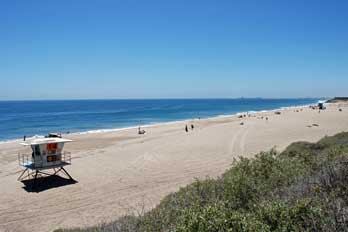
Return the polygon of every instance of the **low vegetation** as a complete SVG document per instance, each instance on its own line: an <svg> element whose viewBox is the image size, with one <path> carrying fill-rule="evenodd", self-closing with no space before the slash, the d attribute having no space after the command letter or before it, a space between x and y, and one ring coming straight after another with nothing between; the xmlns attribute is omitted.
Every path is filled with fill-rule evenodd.
<svg viewBox="0 0 348 232"><path fill-rule="evenodd" d="M331 137L326 137L316 143L299 142L291 144L284 152L278 153L274 150L267 152L262 152L252 159L241 158L234 161L230 169L217 179L196 180L195 182L164 198L158 206L152 210L141 215L123 217L111 223L89 228L63 230L59 232L124 231L176 231L180 232L197 231L348 231L348 133L341 133Z"/></svg>

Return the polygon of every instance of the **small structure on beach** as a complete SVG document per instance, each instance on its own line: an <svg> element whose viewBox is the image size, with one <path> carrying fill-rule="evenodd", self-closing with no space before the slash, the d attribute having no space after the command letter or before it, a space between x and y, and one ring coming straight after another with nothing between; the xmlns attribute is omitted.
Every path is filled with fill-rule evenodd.
<svg viewBox="0 0 348 232"><path fill-rule="evenodd" d="M325 108L324 103L327 103L324 101L320 101L319 100L318 105L319 110L323 110L327 108L326 107Z"/></svg>
<svg viewBox="0 0 348 232"><path fill-rule="evenodd" d="M68 178L72 180L72 178L69 174L63 167L71 164L71 154L68 152L63 152L64 144L73 140L66 139L59 137L49 136L45 138L37 138L25 141L20 144L26 146L31 146L31 154L19 154L18 157L19 165L23 167L24 169L18 179L20 181L27 179L33 179L35 184L38 177L56 175L61 172L65 174Z"/></svg>

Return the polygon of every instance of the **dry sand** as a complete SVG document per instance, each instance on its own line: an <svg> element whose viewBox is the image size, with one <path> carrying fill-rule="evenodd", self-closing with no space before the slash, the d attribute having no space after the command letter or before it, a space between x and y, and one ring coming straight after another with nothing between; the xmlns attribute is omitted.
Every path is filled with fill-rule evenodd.
<svg viewBox="0 0 348 232"><path fill-rule="evenodd" d="M348 131L348 104L333 104L319 114L317 110L304 108L298 112L294 109L282 110L279 116L273 112L259 113L241 119L235 116L189 121L153 126L146 129L146 135L138 135L136 129L94 134L74 135L66 136L76 141L66 146L66 150L71 151L73 156L72 165L66 168L78 183L49 189L38 193L27 192L23 187L22 183L16 180L21 170L17 161L18 152L30 152L16 142L12 142L0 144L0 231L50 231L57 228L64 227L88 226L103 222L112 220L121 215L140 208L145 204L146 208L155 206L166 195L193 181L195 177L202 178L209 176L214 177L224 172L230 165L234 158L241 156L252 157L255 153L275 147L280 151L293 141L316 141L326 135L331 135L344 131ZM195 124L195 129L186 133L184 129L185 125ZM343 108L342 112L338 112L338 107ZM266 115L270 120L265 120ZM244 121L244 125L239 124Z"/></svg>

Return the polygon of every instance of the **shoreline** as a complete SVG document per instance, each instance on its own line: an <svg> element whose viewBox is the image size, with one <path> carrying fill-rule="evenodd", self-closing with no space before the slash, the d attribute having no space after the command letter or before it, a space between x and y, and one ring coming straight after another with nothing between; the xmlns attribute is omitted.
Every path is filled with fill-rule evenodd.
<svg viewBox="0 0 348 232"><path fill-rule="evenodd" d="M286 110L290 109L305 108L311 106L316 103L312 102L314 103L303 105L299 105L283 107L267 110L253 111L255 110L233 113L235 114L222 114L210 117L194 118L164 122L156 122L149 124L134 126L115 128L99 129L95 129L84 131L68 133L61 133L62 136L68 136L73 135L71 136L82 135L91 134L108 133L112 132L125 131L129 130L136 129L140 126L140 127L145 128L157 127L158 126L175 124L179 123L188 122L196 120L212 120L222 118L228 118L233 117L244 114L249 114L266 113L270 112ZM10 143L19 142L23 141L23 138L16 138L14 139L0 140L0 144L5 144ZM46 135L32 135L34 136L27 137L27 139L42 138ZM334 104L332 103L326 103L329 104Z"/></svg>

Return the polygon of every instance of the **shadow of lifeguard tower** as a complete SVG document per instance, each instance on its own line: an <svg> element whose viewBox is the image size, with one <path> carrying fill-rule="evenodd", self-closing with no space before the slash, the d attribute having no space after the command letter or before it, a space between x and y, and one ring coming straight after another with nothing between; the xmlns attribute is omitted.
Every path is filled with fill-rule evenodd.
<svg viewBox="0 0 348 232"><path fill-rule="evenodd" d="M71 164L71 152L63 152L64 144L73 140L66 139L59 137L47 137L45 138L36 138L22 142L21 145L30 146L32 151L31 154L18 154L19 165L23 167L24 169L18 179L20 181L25 185L24 189L28 191L36 190L36 192L45 190L51 188L76 183L64 167ZM58 174L62 174L68 178L63 178Z"/></svg>

